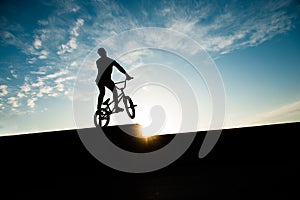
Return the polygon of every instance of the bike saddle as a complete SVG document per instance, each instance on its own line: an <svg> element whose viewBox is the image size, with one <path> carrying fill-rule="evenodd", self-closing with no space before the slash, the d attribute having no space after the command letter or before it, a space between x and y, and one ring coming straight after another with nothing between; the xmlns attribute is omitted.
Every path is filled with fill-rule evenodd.
<svg viewBox="0 0 300 200"><path fill-rule="evenodd" d="M108 105L110 100L110 98L108 98L104 103L103 101L103 105Z"/></svg>

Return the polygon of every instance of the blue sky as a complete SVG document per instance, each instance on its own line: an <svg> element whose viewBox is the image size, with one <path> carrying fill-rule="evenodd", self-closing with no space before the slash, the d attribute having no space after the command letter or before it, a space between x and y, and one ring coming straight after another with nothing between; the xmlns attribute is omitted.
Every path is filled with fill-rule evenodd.
<svg viewBox="0 0 300 200"><path fill-rule="evenodd" d="M278 1L144 1L107 1L103 0L83 1L50 1L1 1L0 12L0 50L0 134L5 135L75 128L73 109L73 89L79 70L89 64L91 76L85 79L93 84L96 72L94 63L97 58L95 51L102 42L113 36L117 36L123 32L146 27L154 27L163 28L181 33L198 43L212 58L223 80L226 97L226 112L225 127L235 127L300 121L300 59L299 55L300 49L299 1L286 0ZM129 72L133 68L143 67L149 60L166 65L172 56L167 53L160 53L148 50L135 53L129 53L127 57L120 57L120 61ZM193 74L185 69L180 69L181 60L173 58L172 66L188 76ZM192 83L194 88L202 88L201 83ZM175 37L173 44L175 49L177 44ZM115 52L108 52L112 55L119 55ZM130 38L130 42L134 43L134 38ZM187 48L182 45L177 48ZM140 104L144 103L138 98Z"/></svg>

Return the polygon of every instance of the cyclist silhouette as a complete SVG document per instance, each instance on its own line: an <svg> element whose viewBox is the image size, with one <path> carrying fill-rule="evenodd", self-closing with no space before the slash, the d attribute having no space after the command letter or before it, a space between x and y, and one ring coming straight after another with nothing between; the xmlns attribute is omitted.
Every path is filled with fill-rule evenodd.
<svg viewBox="0 0 300 200"><path fill-rule="evenodd" d="M106 52L104 48L98 48L98 53L100 57L96 62L96 63L98 70L98 74L96 80L95 80L99 89L98 103L97 108L97 112L100 110L103 100L105 93L105 87L112 91L115 104L115 112L120 112L124 110L124 109L119 107L118 104L118 94L116 89L115 88L115 83L111 80L111 76L112 72L114 66L122 73L126 75L126 79L129 80L133 78L134 77L129 76L122 66L114 60L108 57Z"/></svg>

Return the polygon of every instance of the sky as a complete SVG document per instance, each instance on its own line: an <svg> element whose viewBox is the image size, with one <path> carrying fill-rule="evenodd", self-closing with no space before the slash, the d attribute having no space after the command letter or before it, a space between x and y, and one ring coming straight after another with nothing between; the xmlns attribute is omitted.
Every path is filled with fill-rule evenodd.
<svg viewBox="0 0 300 200"><path fill-rule="evenodd" d="M188 125L193 130L203 130L211 128L226 128L295 122L300 122L300 23L299 17L300 6L299 1L288 0L266 1L149 1L113 1L99 0L75 1L61 0L29 1L1 0L0 12L0 136L89 127L93 126L92 115L95 109L98 92L94 81L97 73L95 62L98 58L96 51L100 47L106 47L109 56L115 59L130 73L136 78L130 82L126 91L138 105L134 122L147 126L157 118L164 122L161 130L155 130L166 134L180 129L180 123L188 118L196 124ZM214 113L218 106L218 101L224 108L224 116L218 126L211 125ZM115 114L111 124L126 123L128 119L125 113ZM88 110L82 123L76 115L81 114L82 110ZM114 70L114 80L122 80L122 75ZM80 101L89 103L79 109L75 104ZM216 70L215 77L206 75L210 71ZM213 87L219 87L224 89L217 94ZM154 109L156 113L151 115L151 109L158 105L160 109ZM199 76L195 67L201 71ZM226 96L223 102L222 93ZM76 94L76 87L80 92Z"/></svg>

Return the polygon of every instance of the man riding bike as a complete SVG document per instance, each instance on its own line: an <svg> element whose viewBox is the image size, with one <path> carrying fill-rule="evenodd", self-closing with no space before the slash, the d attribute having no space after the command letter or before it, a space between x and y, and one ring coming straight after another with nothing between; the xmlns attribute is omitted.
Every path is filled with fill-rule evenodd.
<svg viewBox="0 0 300 200"><path fill-rule="evenodd" d="M115 88L115 83L111 80L111 76L112 72L114 66L122 73L126 75L126 79L129 80L134 78L130 76L129 76L122 66L121 66L114 60L108 57L106 52L104 48L98 48L98 53L100 57L96 62L96 63L98 70L98 74L96 80L95 80L99 89L98 103L97 108L97 112L100 110L103 100L105 93L105 87L106 87L112 91L115 104L115 112L120 112L124 110L124 109L119 107L118 104L118 94L116 89Z"/></svg>

